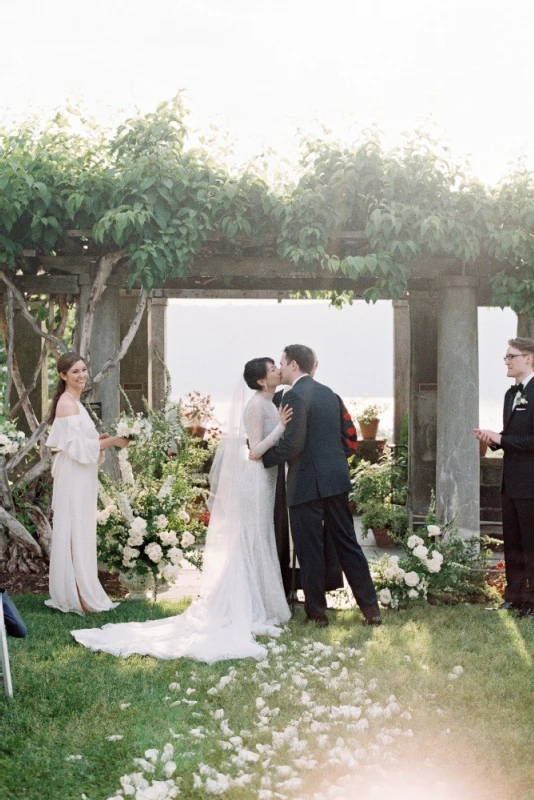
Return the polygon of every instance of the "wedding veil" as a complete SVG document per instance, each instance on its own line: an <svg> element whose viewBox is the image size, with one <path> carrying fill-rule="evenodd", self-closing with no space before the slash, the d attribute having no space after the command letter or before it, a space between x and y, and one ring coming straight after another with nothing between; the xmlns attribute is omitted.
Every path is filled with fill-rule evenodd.
<svg viewBox="0 0 534 800"><path fill-rule="evenodd" d="M252 393L241 376L234 391L228 415L226 431L221 438L209 476L210 486L210 496L208 502L210 513L210 519L204 553L201 586L201 597L206 597L217 583L227 564L229 558L234 551L239 535L241 519L242 501L240 494L241 488L241 475L248 458L247 439L243 419L245 405Z"/></svg>

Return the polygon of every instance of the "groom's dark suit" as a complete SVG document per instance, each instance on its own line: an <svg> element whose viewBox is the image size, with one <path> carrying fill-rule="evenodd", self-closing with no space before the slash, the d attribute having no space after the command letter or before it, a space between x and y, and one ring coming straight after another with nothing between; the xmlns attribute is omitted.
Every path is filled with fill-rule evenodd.
<svg viewBox="0 0 534 800"><path fill-rule="evenodd" d="M504 452L503 463L502 494L503 529L507 585L504 600L518 606L534 607L534 376L528 382L523 391L519 396L519 402L514 409L515 386L508 390L504 398L503 429L501 436L501 446Z"/></svg>
<svg viewBox="0 0 534 800"><path fill-rule="evenodd" d="M303 588L299 567L295 569L294 576L291 561L290 535L286 491L285 463L278 467L274 512L274 523L276 544L284 588L287 595L294 589L298 590ZM323 538L325 569L325 588L328 593L344 586L342 571L332 537L323 530ZM353 455L357 447L357 438L354 424L341 398L337 397L340 407L340 414L342 433L348 454ZM278 409L281 405L284 392L280 390L273 396L273 402Z"/></svg>
<svg viewBox="0 0 534 800"><path fill-rule="evenodd" d="M301 570L301 577L306 599L305 607L308 618L321 620L325 618L325 572L323 528L325 522L326 535L332 538L340 563L358 603L367 619L378 614L376 594L370 575L366 558L357 542L348 501L348 493L351 487L341 428L339 401L333 391L306 375L297 380L284 397L284 401L294 411L282 440L264 454L263 461L265 468L288 462L287 495L293 539Z"/></svg>

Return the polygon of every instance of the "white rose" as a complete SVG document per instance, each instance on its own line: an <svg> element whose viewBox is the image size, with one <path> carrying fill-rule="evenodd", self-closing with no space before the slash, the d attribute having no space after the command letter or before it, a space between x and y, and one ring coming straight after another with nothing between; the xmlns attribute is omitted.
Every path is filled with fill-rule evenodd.
<svg viewBox="0 0 534 800"><path fill-rule="evenodd" d="M162 514L159 514L155 519L156 526L159 530L163 530L167 527L168 523L168 520L166 516Z"/></svg>
<svg viewBox="0 0 534 800"><path fill-rule="evenodd" d="M141 532L133 531L130 535L126 543L131 546L138 546L143 544L144 538L143 534Z"/></svg>
<svg viewBox="0 0 534 800"><path fill-rule="evenodd" d="M130 526L131 533L145 534L147 529L147 524L146 520L138 516L134 518Z"/></svg>
<svg viewBox="0 0 534 800"><path fill-rule="evenodd" d="M165 581L169 583L175 582L177 580L180 573L180 567L176 565L167 564L164 568L161 573Z"/></svg>
<svg viewBox="0 0 534 800"><path fill-rule="evenodd" d="M441 552L434 550L431 555L431 558L441 564L442 564L443 560L443 556Z"/></svg>
<svg viewBox="0 0 534 800"><path fill-rule="evenodd" d="M419 545L423 545L424 544L424 540L420 537L416 535L412 535L407 539L407 544L408 548L413 549L417 546Z"/></svg>
<svg viewBox="0 0 534 800"><path fill-rule="evenodd" d="M5 445L9 444L10 440L6 435L2 434L0 434L0 445Z"/></svg>
<svg viewBox="0 0 534 800"><path fill-rule="evenodd" d="M397 573L397 569L393 567L390 567L385 570L384 574L387 580L393 580L395 577Z"/></svg>
<svg viewBox="0 0 534 800"><path fill-rule="evenodd" d="M164 546L170 546L172 547L176 545L178 541L177 533L173 530L165 531L167 530L159 532L159 537L161 541Z"/></svg>
<svg viewBox="0 0 534 800"><path fill-rule="evenodd" d="M110 513L108 509L104 509L104 510L97 511L97 524L100 525L105 525L108 520Z"/></svg>
<svg viewBox="0 0 534 800"><path fill-rule="evenodd" d="M182 508L178 513L178 518L183 521L187 523L190 521L190 516L185 509Z"/></svg>
<svg viewBox="0 0 534 800"><path fill-rule="evenodd" d="M428 525L427 528L428 535L431 537L436 537L441 536L441 531L439 526L435 525Z"/></svg>
<svg viewBox="0 0 534 800"><path fill-rule="evenodd" d="M141 423L138 419L133 424L131 428L132 433L135 435L139 435L141 432Z"/></svg>
<svg viewBox="0 0 534 800"><path fill-rule="evenodd" d="M145 552L149 559L155 563L159 563L163 556L163 552L161 547L159 544L152 542L145 548Z"/></svg>
<svg viewBox="0 0 534 800"><path fill-rule="evenodd" d="M183 535L181 539L181 543L182 547L186 547L193 544L195 542L195 538L190 532L186 531Z"/></svg>
<svg viewBox="0 0 534 800"><path fill-rule="evenodd" d="M420 579L418 574L414 571L410 571L404 575L404 580L407 586L414 587L418 584Z"/></svg>
<svg viewBox="0 0 534 800"><path fill-rule="evenodd" d="M420 544L413 548L413 554L421 560L425 559L428 553L428 548L423 545L424 544Z"/></svg>
<svg viewBox="0 0 534 800"><path fill-rule="evenodd" d="M389 557L389 562L390 566L394 567L398 566L398 565L400 558L401 557L393 555Z"/></svg>
<svg viewBox="0 0 534 800"><path fill-rule="evenodd" d="M412 599L417 599L419 596L419 594L417 590L415 589L410 589L408 592L408 597Z"/></svg>
<svg viewBox="0 0 534 800"><path fill-rule="evenodd" d="M123 559L123 565L127 567L132 567L135 561L140 554L140 550L127 546L125 546L122 553Z"/></svg>
<svg viewBox="0 0 534 800"><path fill-rule="evenodd" d="M167 554L168 557L171 561L173 565L179 564L183 559L183 555L182 550L176 547L171 547Z"/></svg>
<svg viewBox="0 0 534 800"><path fill-rule="evenodd" d="M441 562L437 561L433 559L428 559L425 563L428 570L432 573L436 573L440 572L441 568Z"/></svg>
<svg viewBox="0 0 534 800"><path fill-rule="evenodd" d="M378 596L379 600L382 605L387 605L391 603L392 596L390 590L387 588L383 588L385 589L380 590Z"/></svg>

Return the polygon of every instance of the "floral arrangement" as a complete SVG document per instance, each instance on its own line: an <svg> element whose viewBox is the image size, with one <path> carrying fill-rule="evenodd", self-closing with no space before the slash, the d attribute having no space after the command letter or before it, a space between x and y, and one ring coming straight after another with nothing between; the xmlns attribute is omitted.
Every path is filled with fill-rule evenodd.
<svg viewBox="0 0 534 800"><path fill-rule="evenodd" d="M121 449L117 455L121 479L116 482L104 473L100 475L99 509L97 517L98 550L99 558L113 571L153 576L156 585L174 581L180 572L183 558L198 567L202 565L202 555L199 547L204 543L210 515L204 503L208 493L203 468L205 463L207 443L185 436L180 419L180 406L168 403L163 410L147 409L146 415L130 413L121 415L116 427L117 435L125 435L127 431L138 436L137 446Z"/></svg>
<svg viewBox="0 0 534 800"><path fill-rule="evenodd" d="M493 591L486 581L488 560L492 552L480 548L480 544L487 541L477 537L463 538L453 526L446 527L429 523L406 538L402 545L403 555L384 555L381 559L370 564L373 579L381 606L396 609L407 606L414 601L430 601L434 603L445 603L484 600L492 596ZM329 594L335 608L351 608L355 603L345 588Z"/></svg>
<svg viewBox="0 0 534 800"><path fill-rule="evenodd" d="M156 582L173 583L178 576L183 558L200 567L201 561L197 546L205 540L206 518L195 504L201 493L197 487L192 487L185 468L158 479L142 473L136 477L129 461L127 448L119 453L121 480L119 484L113 484L107 476L102 475L99 497L101 507L97 514L98 549L99 557L113 572L134 572L140 575L152 574Z"/></svg>
<svg viewBox="0 0 534 800"><path fill-rule="evenodd" d="M375 420L380 418L380 414L386 410L387 406L386 404L369 404L360 411L356 410L356 418L359 423L369 424Z"/></svg>
<svg viewBox="0 0 534 800"><path fill-rule="evenodd" d="M211 395L204 396L196 390L187 394L185 400L181 405L181 413L185 423L188 426L195 427L204 426L213 420L214 413L215 409L211 401Z"/></svg>
<svg viewBox="0 0 534 800"><path fill-rule="evenodd" d="M122 413L119 418L115 426L114 435L132 440L139 444L145 444L152 434L152 426L150 420L145 416L139 413L135 414Z"/></svg>
<svg viewBox="0 0 534 800"><path fill-rule="evenodd" d="M25 433L17 429L15 424L9 420L0 418L0 457L10 456L16 454L20 448L24 445L26 438Z"/></svg>

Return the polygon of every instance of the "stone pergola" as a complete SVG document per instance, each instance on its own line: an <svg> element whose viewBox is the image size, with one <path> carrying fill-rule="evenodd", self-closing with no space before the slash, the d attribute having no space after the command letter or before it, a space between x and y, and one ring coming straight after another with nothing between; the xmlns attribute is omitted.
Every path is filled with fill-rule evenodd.
<svg viewBox="0 0 534 800"><path fill-rule="evenodd" d="M419 516L427 511L431 488L435 488L438 513L447 519L455 518L461 531L467 534L479 532L480 510L480 455L472 429L478 425L479 404L477 307L492 304L488 277L503 265L483 262L470 266L468 276L464 265L448 257L410 263L407 296L394 302L394 438L398 441L402 419L409 414L409 477L412 512ZM120 383L135 410L141 410L144 396L153 407L161 406L165 392L166 308L169 298L287 298L299 290L353 290L358 298L371 282L350 280L340 273L301 271L268 251L256 252L253 247L242 249L239 255L222 253L214 247L196 259L188 277L169 279L163 288L153 290L141 324L127 355L96 390L104 425L108 425L120 412ZM25 252L26 266L15 278L16 287L29 294L66 295L75 299L80 310L86 307L96 261L88 245L80 246L82 232L71 232L71 245L57 256L38 257L31 251ZM91 342L91 363L93 375L114 352L127 329L137 301L138 290L126 291L126 272L119 267L112 273L97 309ZM40 353L41 340L19 313L16 319L15 350L23 377L32 375ZM38 417L44 415L46 400L42 385L34 390L32 400ZM362 233L344 233L342 245L358 247Z"/></svg>

